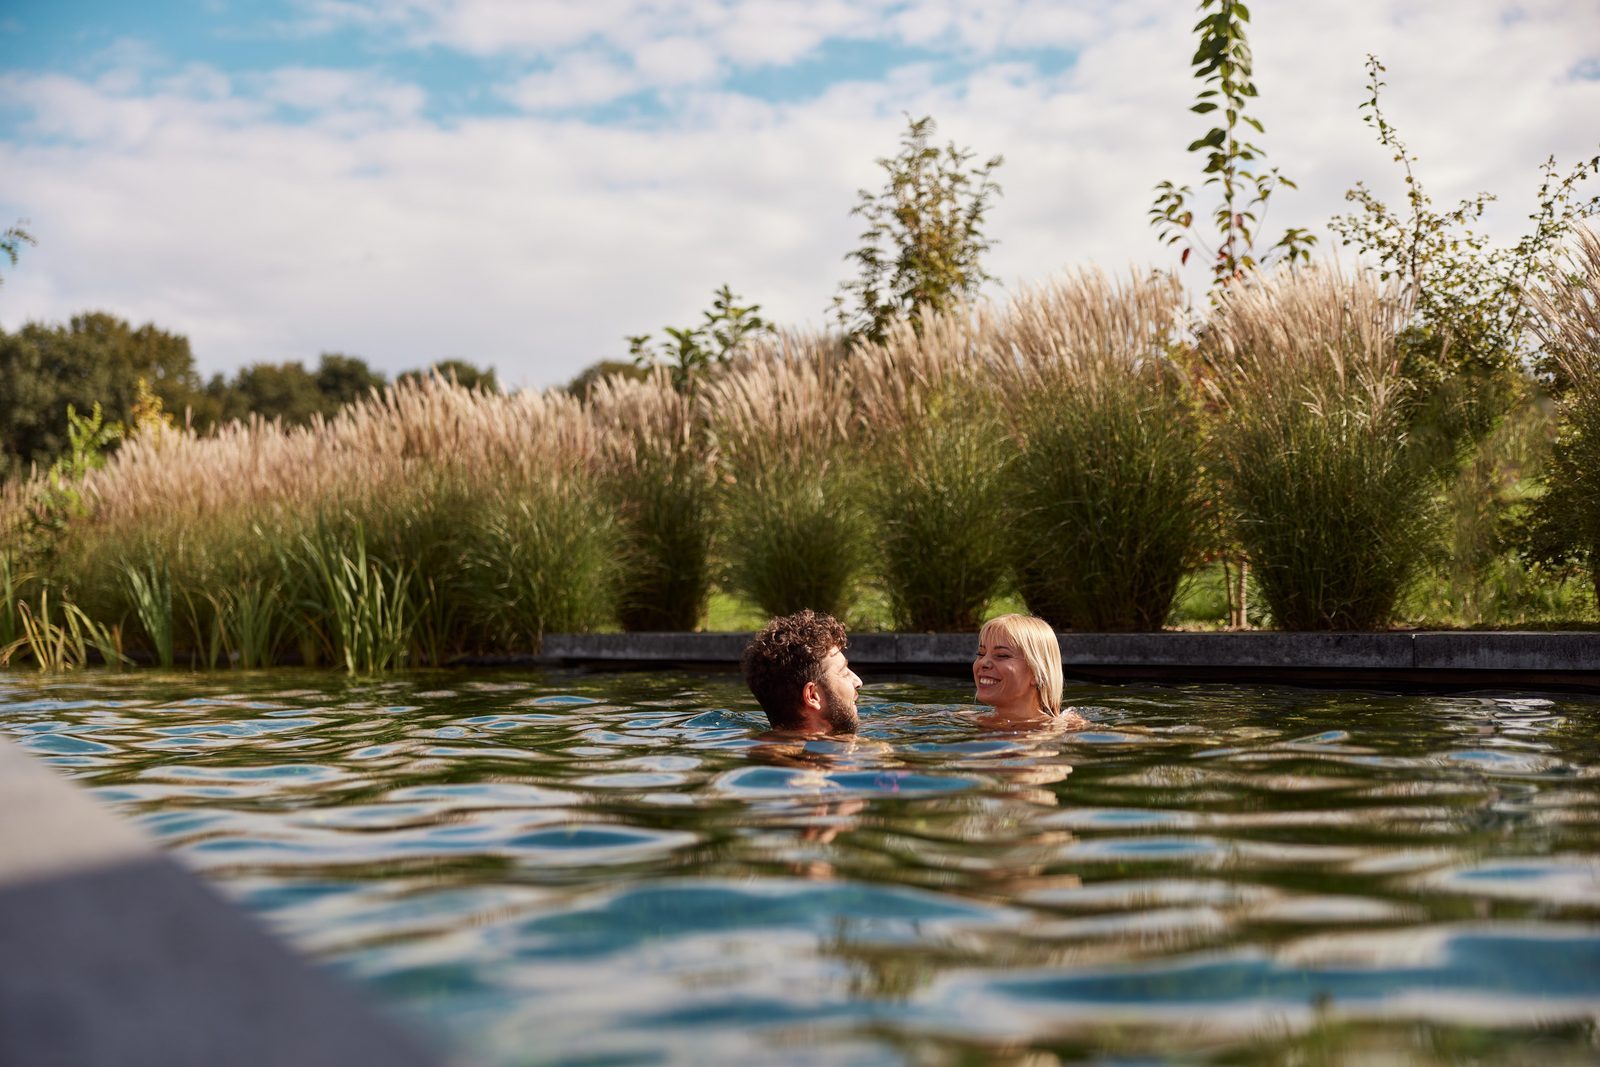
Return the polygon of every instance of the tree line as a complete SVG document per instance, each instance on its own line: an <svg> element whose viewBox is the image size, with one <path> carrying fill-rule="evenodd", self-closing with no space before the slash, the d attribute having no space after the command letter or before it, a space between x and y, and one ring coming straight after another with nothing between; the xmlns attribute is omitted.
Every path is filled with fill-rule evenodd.
<svg viewBox="0 0 1600 1067"><path fill-rule="evenodd" d="M202 432L222 422L256 416L301 426L391 383L386 375L357 356L329 351L310 368L300 361L258 362L242 367L230 377L218 373L205 380L197 370L188 338L148 323L139 327L106 312L87 312L63 324L28 323L14 332L0 331L0 478L24 475L35 466L42 469L69 449L69 409L85 415L98 405L107 423L131 423L143 395L158 400L166 413ZM398 375L403 380L435 371L466 386L498 392L496 372L456 358Z"/></svg>

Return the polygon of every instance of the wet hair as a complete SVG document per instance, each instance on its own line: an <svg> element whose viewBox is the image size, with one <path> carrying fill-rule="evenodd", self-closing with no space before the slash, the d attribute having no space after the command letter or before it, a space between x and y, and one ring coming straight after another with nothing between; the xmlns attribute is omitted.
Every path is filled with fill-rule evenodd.
<svg viewBox="0 0 1600 1067"><path fill-rule="evenodd" d="M993 641L1002 639L1020 653L1028 666L1045 713L1053 717L1060 714L1064 682L1059 640L1053 628L1041 618L1019 614L1008 614L992 618L984 623L979 633L979 644L988 649Z"/></svg>
<svg viewBox="0 0 1600 1067"><path fill-rule="evenodd" d="M807 682L821 683L823 676L823 662L833 649L843 651L848 643L845 628L833 616L806 609L794 614L773 618L749 643L743 653L742 668L746 683L766 713L772 728L789 729L799 726L802 692Z"/></svg>

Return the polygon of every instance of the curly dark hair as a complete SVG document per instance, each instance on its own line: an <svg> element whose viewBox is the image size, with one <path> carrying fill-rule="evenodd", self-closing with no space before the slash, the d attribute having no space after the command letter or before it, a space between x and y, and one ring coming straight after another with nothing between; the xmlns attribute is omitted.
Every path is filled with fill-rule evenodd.
<svg viewBox="0 0 1600 1067"><path fill-rule="evenodd" d="M788 729L797 725L802 690L807 682L822 682L823 661L833 649L844 650L847 646L846 630L833 616L806 609L791 615L773 618L748 644L741 660L746 683L766 713L773 729Z"/></svg>

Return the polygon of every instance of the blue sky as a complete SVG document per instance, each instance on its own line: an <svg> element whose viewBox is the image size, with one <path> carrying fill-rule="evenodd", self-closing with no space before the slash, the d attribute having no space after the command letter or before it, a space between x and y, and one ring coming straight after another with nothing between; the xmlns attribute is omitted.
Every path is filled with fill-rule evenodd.
<svg viewBox="0 0 1600 1067"><path fill-rule="evenodd" d="M861 223L848 215L859 188L879 183L873 159L893 153L906 114L936 116L942 137L1007 160L998 175L1005 192L990 216L996 294L1092 264L1112 271L1170 262L1144 221L1155 182L1198 180L1184 147L1203 127L1190 113L1193 3L1165 0L312 0L278 3L19 3L0 18L0 223L23 218L38 240L0 286L0 327L101 309L188 335L203 371L339 351L360 355L390 372L451 356L494 365L515 385L561 383L593 360L624 355L624 336L693 321L723 281L782 323L821 327ZM1527 211L1546 154L1566 163L1595 154L1600 136L1600 3L1563 0L1260 0L1251 10L1265 148L1301 188L1275 205L1268 224L1322 227L1357 179L1398 200L1398 176L1359 118L1365 53L1377 52L1389 67L1385 104L1420 159L1419 173L1441 204L1487 189L1503 195L1486 225L1509 240Z"/></svg>

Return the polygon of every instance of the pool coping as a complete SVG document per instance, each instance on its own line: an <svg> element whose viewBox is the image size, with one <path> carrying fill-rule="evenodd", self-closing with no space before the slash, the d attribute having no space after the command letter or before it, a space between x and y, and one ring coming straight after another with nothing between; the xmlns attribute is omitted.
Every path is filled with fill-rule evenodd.
<svg viewBox="0 0 1600 1067"><path fill-rule="evenodd" d="M1299 632L1244 631L1240 632L1060 633L1064 673L1072 678L1109 681L1156 680L1280 682L1311 684L1376 684L1438 688L1527 687L1600 690L1600 631L1493 631ZM615 668L660 666L721 667L737 665L751 633L552 633L545 636L540 655L520 660L530 665ZM965 673L970 667L974 633L862 633L850 635L848 653L852 667L875 673ZM488 661L464 661L462 665L488 665Z"/></svg>
<svg viewBox="0 0 1600 1067"><path fill-rule="evenodd" d="M160 850L128 820L102 806L85 789L0 735L0 1064L116 1064L128 1067L223 1064L256 1067L283 1064L323 1067L373 1063L406 1067L435 1067L446 1061L372 1008L364 996L328 971L301 959L238 908Z"/></svg>

